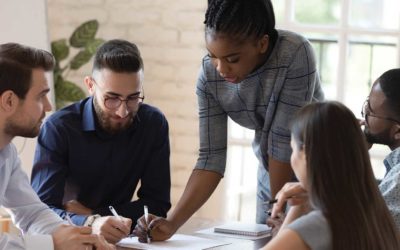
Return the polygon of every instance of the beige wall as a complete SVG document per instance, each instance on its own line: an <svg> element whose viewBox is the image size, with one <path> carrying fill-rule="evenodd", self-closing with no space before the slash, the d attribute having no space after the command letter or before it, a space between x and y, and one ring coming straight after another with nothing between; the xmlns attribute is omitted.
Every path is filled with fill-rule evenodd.
<svg viewBox="0 0 400 250"><path fill-rule="evenodd" d="M6 1L0 0L0 43L15 42L47 50L49 50L49 39L47 29L46 0L34 0L30 1L20 0ZM22 162L22 168L30 175L32 167L33 155L36 143L36 138L28 138L16 137L13 141L17 149ZM47 75L49 82L52 82L50 75Z"/></svg>
<svg viewBox="0 0 400 250"><path fill-rule="evenodd" d="M207 0L48 0L48 16L50 36L52 40L68 37L76 26L87 20L95 18L101 23L97 37L106 39L121 38L129 40L137 44L143 55L145 66L145 85L146 102L156 106L164 112L170 124L172 181L172 200L175 205L183 190L197 158L198 146L198 132L197 101L195 93L196 80L201 60L206 52L204 46L204 34L203 21ZM199 212L199 216L215 218L220 218L224 207L220 205L223 186L221 186L204 208ZM84 74L90 72L90 66L86 65L79 73L71 73L70 78L76 82L82 82Z"/></svg>

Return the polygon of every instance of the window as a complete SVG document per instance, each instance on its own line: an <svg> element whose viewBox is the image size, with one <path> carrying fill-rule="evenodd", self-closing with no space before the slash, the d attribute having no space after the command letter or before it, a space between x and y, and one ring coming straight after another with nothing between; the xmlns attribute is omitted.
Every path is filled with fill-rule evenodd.
<svg viewBox="0 0 400 250"><path fill-rule="evenodd" d="M326 99L342 101L360 118L361 107L370 90L373 81L385 71L400 66L400 1L394 0L272 0L276 14L277 28L294 31L303 35L309 39L314 48L323 89L325 93ZM246 221L254 221L255 213L246 213L242 211L255 211L257 161L251 147L254 132L239 126L230 120L229 125L229 136L228 163L229 167L227 175L228 183L233 183L229 189L234 190L228 198L230 218ZM374 146L370 151L373 167L377 178L382 178L385 170L381 162L390 150L383 146Z"/></svg>

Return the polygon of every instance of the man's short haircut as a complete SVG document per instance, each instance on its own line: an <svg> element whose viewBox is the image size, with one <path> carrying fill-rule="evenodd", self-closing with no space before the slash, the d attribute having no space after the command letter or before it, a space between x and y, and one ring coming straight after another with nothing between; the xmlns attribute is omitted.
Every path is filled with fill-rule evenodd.
<svg viewBox="0 0 400 250"><path fill-rule="evenodd" d="M118 73L127 73L136 72L140 71L144 67L142 59L138 47L134 44L125 40L114 39L106 42L98 48L94 60L93 70L100 70L106 68Z"/></svg>
<svg viewBox="0 0 400 250"><path fill-rule="evenodd" d="M4 44L0 44L0 95L5 91L10 90L14 92L20 99L24 99L31 86L32 74L32 70L35 69L40 68L46 71L49 71L53 69L55 65L55 60L52 54L44 50L39 49L15 43L8 43Z"/></svg>
<svg viewBox="0 0 400 250"><path fill-rule="evenodd" d="M396 68L387 71L380 76L378 80L380 84L382 90L387 99L388 103L388 107L396 116L396 120L400 120L400 68Z"/></svg>

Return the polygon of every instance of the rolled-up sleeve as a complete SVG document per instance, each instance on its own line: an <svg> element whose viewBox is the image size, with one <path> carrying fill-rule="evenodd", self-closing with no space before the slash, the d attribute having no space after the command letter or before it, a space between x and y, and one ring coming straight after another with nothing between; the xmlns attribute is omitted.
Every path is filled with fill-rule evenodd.
<svg viewBox="0 0 400 250"><path fill-rule="evenodd" d="M199 75L196 92L198 98L199 116L199 129L200 143L199 156L196 164L195 169L200 169L214 171L222 175L224 175L226 163L227 147L227 115L212 95L208 91L207 83L204 76L203 67L201 68Z"/></svg>

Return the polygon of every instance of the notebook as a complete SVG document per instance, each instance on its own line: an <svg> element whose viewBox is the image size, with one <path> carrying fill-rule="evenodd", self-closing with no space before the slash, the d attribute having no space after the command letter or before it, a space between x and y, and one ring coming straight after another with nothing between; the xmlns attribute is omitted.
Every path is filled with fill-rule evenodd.
<svg viewBox="0 0 400 250"><path fill-rule="evenodd" d="M234 234L238 235L255 236L259 236L263 235L268 234L270 233L271 229L270 227L264 224L259 224L251 223L253 224L246 223L232 222L234 223L229 223L214 227L214 232L219 233Z"/></svg>

